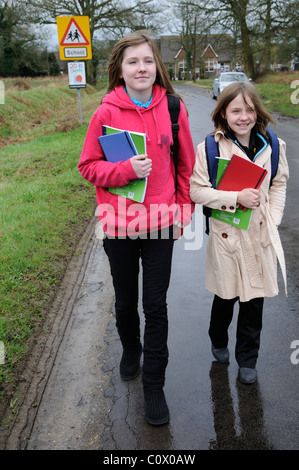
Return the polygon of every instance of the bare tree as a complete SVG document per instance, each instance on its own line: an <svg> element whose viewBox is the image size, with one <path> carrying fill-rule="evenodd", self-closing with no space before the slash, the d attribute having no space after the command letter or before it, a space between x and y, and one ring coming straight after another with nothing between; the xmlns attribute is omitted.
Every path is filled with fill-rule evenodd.
<svg viewBox="0 0 299 470"><path fill-rule="evenodd" d="M138 0L134 1L128 0L58 0L19 0L19 2L25 4L27 9L27 14L31 17L31 21L40 24L56 24L56 18L59 16L88 16L89 20L91 39L92 45L96 32L101 32L103 37L109 35L115 37L123 36L127 32L137 29L154 29L153 15L159 11L153 0ZM96 79L96 69L98 61L98 54L94 53L92 61L87 61L87 77L90 82L94 83Z"/></svg>
<svg viewBox="0 0 299 470"><path fill-rule="evenodd" d="M252 2L255 4L255 27L256 39L258 44L256 49L263 60L265 70L269 70L273 59L273 47L278 45L279 43L283 45L283 49L286 50L286 44L290 49L291 55L296 56L295 49L298 53L298 12L299 4L298 0L293 1L273 0L256 0Z"/></svg>
<svg viewBox="0 0 299 470"><path fill-rule="evenodd" d="M298 12L299 4L298 0L188 0L177 2L165 2L169 5L175 5L173 11L175 16L180 19L182 24L185 20L184 16L180 14L181 8L187 8L195 13L198 19L197 23L199 31L203 27L214 33L224 33L230 32L241 53L243 63L247 74L253 77L257 74L255 63L262 61L264 66L264 70L268 70L273 60L274 45L287 43L292 57L298 57ZM181 31L186 27L181 26Z"/></svg>
<svg viewBox="0 0 299 470"><path fill-rule="evenodd" d="M186 54L186 59L187 71L188 75L192 70L192 77L194 81L196 77L195 63L196 64L200 63L201 59L198 55L198 51L206 45L201 43L203 35L208 34L210 27L206 17L206 13L198 4L198 2L187 0L184 1L178 0L170 2L167 1L163 2L165 21L168 21L167 25L170 32L179 36L180 38L180 44ZM169 17L171 17L171 22L169 21Z"/></svg>
<svg viewBox="0 0 299 470"><path fill-rule="evenodd" d="M254 76L254 62L250 39L250 29L248 25L248 18L251 12L249 2L249 0L189 0L178 3L182 6L188 6L199 19L198 23L199 29L208 30L217 34L230 31L234 37L235 41L239 41L242 53L244 68L250 76Z"/></svg>
<svg viewBox="0 0 299 470"><path fill-rule="evenodd" d="M48 67L48 53L42 35L37 38L36 31L31 28L29 23L26 18L26 13L24 10L24 6L13 0L0 0L0 75L5 76L28 75L32 76L46 74ZM41 49L44 44L44 51Z"/></svg>
<svg viewBox="0 0 299 470"><path fill-rule="evenodd" d="M91 40L93 40L95 31L101 31L104 33L122 34L126 31L135 29L146 28L154 29L153 15L159 11L158 7L153 0L122 1L116 0L24 0L19 1L25 3L32 18L32 22L37 22L41 24L56 24L56 16L78 16L85 15L89 17L90 24Z"/></svg>

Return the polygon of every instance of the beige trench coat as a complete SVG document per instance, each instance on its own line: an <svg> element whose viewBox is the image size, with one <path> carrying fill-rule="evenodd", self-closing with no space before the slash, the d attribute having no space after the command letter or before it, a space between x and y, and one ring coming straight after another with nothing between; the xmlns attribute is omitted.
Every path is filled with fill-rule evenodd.
<svg viewBox="0 0 299 470"><path fill-rule="evenodd" d="M260 206L253 210L249 230L243 230L210 217L210 231L207 248L206 265L206 285L207 289L222 298L227 299L238 297L242 302L259 297L271 297L278 294L277 275L277 258L279 261L286 289L286 270L283 250L277 228L282 220L286 195L286 184L289 174L286 156L285 142L279 139L280 154L278 170L270 188L271 168L271 147L269 146L256 158L255 162L267 169L268 173L260 188L261 196ZM195 202L212 208L226 210L233 213L236 209L237 192L231 191L218 191L212 187L209 179L204 141L198 145L195 165L190 181L190 191L191 199ZM248 160L246 155L235 143L224 137L222 132L218 131L215 137L219 144L220 155L225 158L230 158L235 153Z"/></svg>

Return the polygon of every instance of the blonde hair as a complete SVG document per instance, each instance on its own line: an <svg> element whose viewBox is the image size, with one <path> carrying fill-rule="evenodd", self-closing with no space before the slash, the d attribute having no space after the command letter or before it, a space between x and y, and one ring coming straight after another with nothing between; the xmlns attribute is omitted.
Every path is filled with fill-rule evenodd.
<svg viewBox="0 0 299 470"><path fill-rule="evenodd" d="M168 93L174 94L175 92L172 86L158 47L156 42L146 31L140 30L127 35L116 43L111 54L108 66L108 93L112 91L116 87L124 84L124 80L120 78L122 70L122 64L124 52L126 48L139 45L143 43L148 43L152 50L157 70L155 83L166 89Z"/></svg>
<svg viewBox="0 0 299 470"><path fill-rule="evenodd" d="M250 110L251 108L246 100L247 95L250 98L254 105L254 109L256 113L257 120L256 121L256 128L259 133L266 137L266 127L269 122L275 123L275 121L271 115L263 106L256 90L250 83L244 82L237 82L226 86L219 96L216 107L212 115L212 119L215 127L215 131L220 130L224 131L228 130L228 125L225 116L226 109L230 102L240 94L241 94L246 105Z"/></svg>

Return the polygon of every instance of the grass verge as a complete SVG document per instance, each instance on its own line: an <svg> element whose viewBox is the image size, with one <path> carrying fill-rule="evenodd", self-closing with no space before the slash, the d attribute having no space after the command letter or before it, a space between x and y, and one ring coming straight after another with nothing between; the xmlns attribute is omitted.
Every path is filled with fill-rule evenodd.
<svg viewBox="0 0 299 470"><path fill-rule="evenodd" d="M8 146L0 151L1 190L0 195L1 218L0 227L0 338L5 348L5 365L0 367L0 383L13 381L15 364L29 352L32 333L42 322L53 292L62 277L68 260L74 250L76 241L91 216L95 197L93 187L83 180L78 171L77 165L87 128L86 124L67 133L54 133L17 146Z"/></svg>
<svg viewBox="0 0 299 470"><path fill-rule="evenodd" d="M298 98L294 98L294 89L291 88L289 84L283 84L267 83L259 84L255 84L255 85L262 99L264 106L271 112L282 114L286 116L297 118L299 117L299 111ZM291 101L293 96L293 102Z"/></svg>
<svg viewBox="0 0 299 470"><path fill-rule="evenodd" d="M4 79L5 95L5 104L0 106L0 147L30 140L43 135L59 131L66 132L80 125L78 107L77 91L68 87L68 79L65 75L51 80L45 78L37 79ZM95 103L97 90L88 84L87 87L81 90L83 113L84 115L96 107Z"/></svg>
<svg viewBox="0 0 299 470"><path fill-rule="evenodd" d="M58 86L50 90L51 100L56 103L49 111L46 118L32 130L32 119L40 120L49 104L45 88L18 91L22 99L15 99L0 107L1 117L5 116L6 122L12 130L21 125L17 122L20 115L15 115L9 107L16 109L23 100L27 102L24 111L30 122L24 118L22 132L7 136L3 141L0 150L0 347L4 347L4 364L0 364L0 411L8 405L26 358L31 349L34 339L42 330L42 326L58 286L63 277L70 258L74 253L80 237L93 214L95 203L95 192L93 187L81 177L77 166L90 118L100 102L103 92L92 89L82 92L82 103L85 122L81 127L79 122L76 90L70 90L73 96ZM68 113L73 113L73 122L71 126L61 126L63 120ZM63 131L57 132L57 128Z"/></svg>

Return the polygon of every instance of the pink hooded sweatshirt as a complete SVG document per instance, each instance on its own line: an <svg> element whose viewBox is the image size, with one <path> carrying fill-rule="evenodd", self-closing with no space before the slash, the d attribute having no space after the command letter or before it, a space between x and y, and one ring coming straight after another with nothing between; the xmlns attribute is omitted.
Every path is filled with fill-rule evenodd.
<svg viewBox="0 0 299 470"><path fill-rule="evenodd" d="M81 174L86 180L96 186L96 194L98 206L98 216L106 233L112 236L122 236L146 233L170 226L176 220L180 220L185 226L190 222L194 206L189 195L189 181L195 161L195 154L186 109L182 103L178 122L179 127L178 182L177 194L175 190L175 174L173 161L170 151L170 147L173 143L171 123L165 89L155 84L153 88L153 97L150 106L146 108L136 106L124 90L123 86L118 87L104 97L101 105L94 114L90 122L78 167ZM137 177L130 160L123 162L113 163L106 161L98 140L99 136L103 134L102 125L106 125L125 130L145 133L147 140L147 152L148 158L152 159L152 170L148 178L145 198L142 204L110 193L107 188L124 186Z"/></svg>

